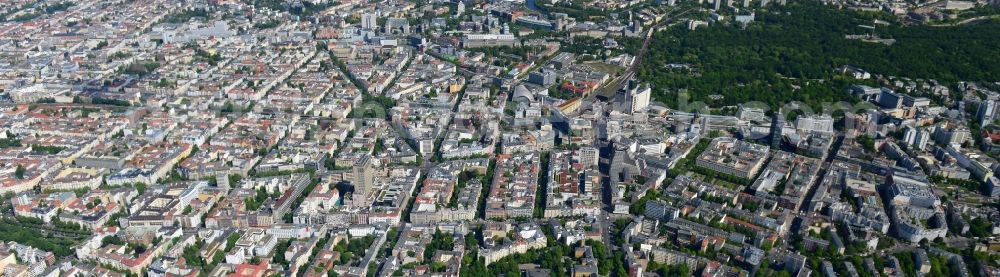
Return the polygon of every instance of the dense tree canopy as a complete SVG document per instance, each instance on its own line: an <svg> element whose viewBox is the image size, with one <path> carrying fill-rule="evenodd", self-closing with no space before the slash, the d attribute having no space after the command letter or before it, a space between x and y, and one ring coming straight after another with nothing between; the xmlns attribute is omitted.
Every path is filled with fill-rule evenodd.
<svg viewBox="0 0 1000 277"><path fill-rule="evenodd" d="M866 34L872 32L860 25L872 25L875 18L883 15L844 10L809 3L773 7L771 11L757 11L755 22L744 28L736 24L719 24L690 31L681 24L655 34L639 71L640 79L652 83L657 100L673 106L677 103L677 92L684 88L691 94L691 101L703 101L712 106L730 105L755 100L775 106L794 100L813 105L820 102L854 101L843 91L850 85L860 81L835 74L834 69L844 65L853 65L876 74L915 78L935 79L947 83L959 81L1000 81L1000 57L996 51L1000 45L1000 21L994 20L951 27L907 26L894 22L887 26L879 25L874 33L883 38L896 39L892 45L847 39L846 35ZM691 70L670 69L666 64L687 64ZM715 94L722 95L722 99L708 97ZM633 52L638 44L629 43Z"/></svg>

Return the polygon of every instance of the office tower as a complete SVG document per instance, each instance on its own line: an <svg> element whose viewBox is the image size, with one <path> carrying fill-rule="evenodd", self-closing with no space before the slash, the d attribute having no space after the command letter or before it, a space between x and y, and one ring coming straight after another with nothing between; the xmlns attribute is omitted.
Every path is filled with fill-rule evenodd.
<svg viewBox="0 0 1000 277"><path fill-rule="evenodd" d="M619 111L624 113L631 114L642 110L649 106L651 94L651 87L643 85L641 87L637 82L633 80L628 85L617 92L615 96L615 102L619 107Z"/></svg>
<svg viewBox="0 0 1000 277"><path fill-rule="evenodd" d="M583 172L583 194L590 195L599 195L599 189L601 177L599 170L590 169Z"/></svg>
<svg viewBox="0 0 1000 277"><path fill-rule="evenodd" d="M580 163L586 166L598 166L599 160L599 152L597 148L591 147L580 147Z"/></svg>
<svg viewBox="0 0 1000 277"><path fill-rule="evenodd" d="M353 167L353 177L352 184L354 187L354 199L356 203L367 203L366 198L370 193L373 187L375 171L370 157L365 156L356 161ZM365 201L358 201L364 199Z"/></svg>
<svg viewBox="0 0 1000 277"><path fill-rule="evenodd" d="M902 104L902 97L890 90L886 89L882 89L877 99L878 104L882 107L888 109L892 109L899 108Z"/></svg>
<svg viewBox="0 0 1000 277"><path fill-rule="evenodd" d="M926 131L922 130L917 134L913 147L918 150L924 150L931 139L930 133Z"/></svg>
<svg viewBox="0 0 1000 277"><path fill-rule="evenodd" d="M919 135L919 131L916 129L912 127L907 127L906 131L904 135L903 142L908 146L913 146L916 142L917 136Z"/></svg>
<svg viewBox="0 0 1000 277"><path fill-rule="evenodd" d="M979 122L980 122L980 126L985 126L993 122L996 109L996 100L985 100L980 103L978 111L976 117Z"/></svg>
<svg viewBox="0 0 1000 277"><path fill-rule="evenodd" d="M377 20L378 18L376 14L372 13L363 13L361 23L362 29L369 30L375 30L377 27Z"/></svg>

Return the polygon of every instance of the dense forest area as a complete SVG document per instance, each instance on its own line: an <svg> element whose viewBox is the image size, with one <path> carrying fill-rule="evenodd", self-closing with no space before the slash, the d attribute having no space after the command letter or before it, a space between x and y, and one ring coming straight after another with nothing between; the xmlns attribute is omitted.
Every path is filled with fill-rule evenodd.
<svg viewBox="0 0 1000 277"><path fill-rule="evenodd" d="M853 65L875 74L904 77L934 79L949 84L959 81L1000 81L1000 33L1000 21L990 20L953 27L905 26L894 20L888 25L878 25L874 33L883 38L896 39L893 45L847 39L845 35L861 35L873 32L860 25L872 25L875 18L885 19L886 15L837 9L812 3L773 6L770 11L758 11L754 22L742 29L738 24L724 23L689 31L683 23L655 34L638 73L641 79L652 84L656 100L676 108L677 92L686 88L693 101L703 101L714 107L743 103L749 101L761 101L775 107L790 101L802 101L815 107L821 102L854 101L845 91L848 86L863 82L835 74L833 69L846 65ZM689 69L680 70L667 64L689 65Z"/></svg>

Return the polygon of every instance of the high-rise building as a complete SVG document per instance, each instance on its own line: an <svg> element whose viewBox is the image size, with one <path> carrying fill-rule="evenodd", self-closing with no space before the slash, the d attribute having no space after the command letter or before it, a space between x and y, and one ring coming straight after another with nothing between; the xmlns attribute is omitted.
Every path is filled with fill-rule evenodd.
<svg viewBox="0 0 1000 277"><path fill-rule="evenodd" d="M877 99L878 104L882 107L888 109L894 109L900 107L902 104L902 97L890 90L886 89L882 89Z"/></svg>
<svg viewBox="0 0 1000 277"><path fill-rule="evenodd" d="M580 147L580 163L586 166L597 166L599 162L599 152L597 148L591 147Z"/></svg>
<svg viewBox="0 0 1000 277"><path fill-rule="evenodd" d="M590 195L599 195L599 190L601 175L598 170L591 169L583 171L583 183L584 189L583 194Z"/></svg>
<svg viewBox="0 0 1000 277"><path fill-rule="evenodd" d="M922 130L921 130L916 137L913 147L918 150L924 150L931 139L930 133L928 131Z"/></svg>
<svg viewBox="0 0 1000 277"><path fill-rule="evenodd" d="M378 18L376 14L372 13L364 13L362 16L361 21L361 25L362 29L369 30L373 30L377 29L377 20Z"/></svg>
<svg viewBox="0 0 1000 277"><path fill-rule="evenodd" d="M370 157L365 156L356 161L352 169L353 173L352 185L354 186L354 192L353 196L356 203L365 203L368 196L371 192L373 187L375 171Z"/></svg>
<svg viewBox="0 0 1000 277"><path fill-rule="evenodd" d="M916 128L911 127L907 127L904 135L903 142L908 146L912 146L915 144L917 136L918 136L919 132Z"/></svg>
<svg viewBox="0 0 1000 277"><path fill-rule="evenodd" d="M528 82L542 86L550 86L555 83L558 77L557 73L551 70L540 70L529 73Z"/></svg>
<svg viewBox="0 0 1000 277"><path fill-rule="evenodd" d="M615 97L615 101L618 106L620 111L624 113L631 114L643 110L649 106L651 94L651 88L646 85L640 85L635 81L630 81L628 85L616 93Z"/></svg>
<svg viewBox="0 0 1000 277"><path fill-rule="evenodd" d="M933 138L940 144L958 146L970 140L972 136L970 130L964 126L958 126L951 124L942 124L934 130Z"/></svg>
<svg viewBox="0 0 1000 277"><path fill-rule="evenodd" d="M984 126L988 124L993 122L996 112L996 100L985 100L980 103L978 111L976 117L979 122L980 122L980 126Z"/></svg>
<svg viewBox="0 0 1000 277"><path fill-rule="evenodd" d="M987 188L986 192L990 197L995 198L1000 197L1000 179L999 179L995 176L990 176L987 180L986 185L987 183Z"/></svg>

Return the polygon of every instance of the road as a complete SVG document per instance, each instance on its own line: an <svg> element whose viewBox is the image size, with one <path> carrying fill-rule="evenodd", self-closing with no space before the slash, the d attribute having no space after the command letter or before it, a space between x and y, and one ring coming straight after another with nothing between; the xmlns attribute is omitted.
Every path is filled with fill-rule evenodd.
<svg viewBox="0 0 1000 277"><path fill-rule="evenodd" d="M983 20L995 19L1000 18L1000 15L982 15L984 16L979 16L971 18L966 19L958 22L941 24L931 24L927 26L935 27L952 27L971 23Z"/></svg>
<svg viewBox="0 0 1000 277"><path fill-rule="evenodd" d="M805 212L810 206L812 200L819 186L823 181L829 168L836 157L845 137L842 135L838 135L826 157L820 169L817 173L818 175L815 181L809 187L802 203L799 208L800 212Z"/></svg>
<svg viewBox="0 0 1000 277"><path fill-rule="evenodd" d="M653 33L662 26L671 22L690 11L691 10L685 10L675 15L666 14L665 19L646 30L645 37L642 48L640 48L631 64L624 72L597 91L588 95L582 100L581 107L591 107L597 100L597 95L604 95L607 97L623 87L632 78L639 67L651 41ZM598 227L601 231L607 254L611 256L611 251L617 250L619 246L612 244L612 228L613 224L610 212L613 208L612 198L610 194L610 179L608 175L610 166L611 158L610 145L598 145L601 149L600 153L602 182L603 189L602 198L603 205L598 220ZM573 113L574 115L587 108L582 108ZM608 143L605 141L598 143Z"/></svg>

